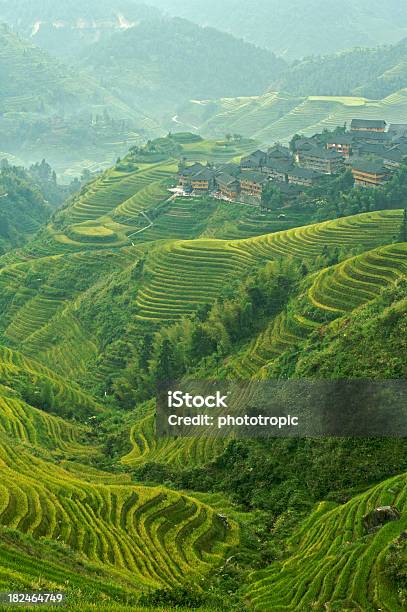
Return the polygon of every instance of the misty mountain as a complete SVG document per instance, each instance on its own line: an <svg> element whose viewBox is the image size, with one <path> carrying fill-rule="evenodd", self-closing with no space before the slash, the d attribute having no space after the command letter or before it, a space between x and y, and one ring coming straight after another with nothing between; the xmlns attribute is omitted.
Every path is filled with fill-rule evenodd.
<svg viewBox="0 0 407 612"><path fill-rule="evenodd" d="M30 39L33 43L60 57L65 58L76 55L89 45L102 39L116 32L131 27L142 19L151 18L160 14L158 9L140 4L135 0L88 0L84 2L79 0L16 0L0 0L0 20L7 23L25 37Z"/></svg>
<svg viewBox="0 0 407 612"><path fill-rule="evenodd" d="M284 61L267 51L209 27L203 28L185 20L177 18L162 18L143 21L138 25L104 39L88 47L81 57L81 68L92 71L95 78L99 78L102 84L129 105L135 104L159 112L167 113L180 103L193 98L209 98L259 94L265 91L270 85L288 67Z"/></svg>
<svg viewBox="0 0 407 612"><path fill-rule="evenodd" d="M126 143L116 146L110 144L126 141L131 130L142 130L149 134L156 129L156 124L141 112L131 108L98 83L95 79L79 70L68 66L13 32L5 25L0 24L0 151L17 155L27 162L46 156L55 164L67 159L94 159L94 153L100 160L100 152L109 150L108 162L127 149Z"/></svg>
<svg viewBox="0 0 407 612"><path fill-rule="evenodd" d="M407 4L401 0L324 0L240 0L149 0L149 3L157 6L173 15L178 15L204 25L209 25L243 38L253 43L271 50L277 54L292 59L313 55L326 54L357 46L371 47L380 44L395 43L407 35Z"/></svg>
<svg viewBox="0 0 407 612"><path fill-rule="evenodd" d="M373 99L381 99L400 89L407 87L407 38L393 46L383 46L370 49L358 48L340 53L327 56L309 58L295 64L279 79L271 87L276 90L282 90L294 95L305 96L314 95L325 95L338 96L351 95L362 96Z"/></svg>

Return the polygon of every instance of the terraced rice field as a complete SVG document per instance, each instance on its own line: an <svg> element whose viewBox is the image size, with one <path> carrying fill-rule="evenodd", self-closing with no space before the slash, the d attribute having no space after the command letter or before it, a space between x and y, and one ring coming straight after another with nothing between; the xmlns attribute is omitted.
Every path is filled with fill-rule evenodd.
<svg viewBox="0 0 407 612"><path fill-rule="evenodd" d="M321 503L288 542L289 552L286 560L273 563L267 570L252 574L247 595L254 609L260 612L302 611L315 609L351 610L398 612L404 609L387 582L384 574L386 554L391 543L397 540L407 527L407 475L403 474L374 486L364 493L355 497L344 505L334 507L328 503ZM375 532L367 534L363 525L363 517L374 508L385 505L394 505L401 514L400 520L388 523Z"/></svg>
<svg viewBox="0 0 407 612"><path fill-rule="evenodd" d="M193 580L204 575L215 564L220 562L230 547L237 542L237 529L232 523L227 528L223 520L207 505L191 498L165 489L124 485L90 484L76 478L73 474L32 455L0 436L0 461L2 472L0 487L0 524L36 538L48 538L64 543L90 561L110 567L141 589L180 585L188 577Z"/></svg>
<svg viewBox="0 0 407 612"><path fill-rule="evenodd" d="M407 243L396 243L372 250L314 274L308 282L309 286L305 292L306 299L274 318L265 330L254 340L246 351L230 362L231 371L243 379L261 373L261 369L288 349L296 345L313 331L325 323L327 313L330 318L339 317L376 298L384 287L402 278L407 276ZM313 306L312 317L309 311L309 306Z"/></svg>
<svg viewBox="0 0 407 612"><path fill-rule="evenodd" d="M121 462L125 465L133 468L137 468L146 463L150 462L167 464L179 468L202 466L212 460L223 451L225 440L221 438L211 437L195 437L179 439L157 438L155 431L155 415L153 406L143 417L138 419L131 429L130 438L132 449L129 453L121 458Z"/></svg>
<svg viewBox="0 0 407 612"><path fill-rule="evenodd" d="M388 211L376 213L369 213L337 220L243 240L230 241L208 240L180 241L169 243L152 251L147 264L147 272L150 279L137 295L138 319L162 322L176 320L191 313L202 304L213 302L219 294L231 274L241 274L258 262L290 256L305 259L313 258L321 254L325 246L331 247L338 246L343 248L357 246L367 250L384 242L390 242L394 236L398 234L401 222L401 211Z"/></svg>
<svg viewBox="0 0 407 612"><path fill-rule="evenodd" d="M68 224L68 229L63 231L50 226L50 237L57 243L53 248L69 250L82 250L86 248L106 247L113 246L118 247L131 244L126 235L136 229L142 212L154 208L169 198L167 187L168 179L174 176L176 165L168 161L164 163L150 165L130 173L125 173L114 170L107 171L99 178L90 183L74 200L72 205L63 215L65 224Z"/></svg>
<svg viewBox="0 0 407 612"><path fill-rule="evenodd" d="M238 132L259 142L272 143L277 141L288 143L294 134L299 133L309 135L322 132L324 128L330 129L350 123L355 116L365 119L375 119L382 116L388 123L401 123L406 114L407 104L407 91L403 89L382 100L373 100L357 97L318 96L296 97L281 93L270 92L258 97L222 99L212 103L213 113L208 120L208 114L200 116L196 112L195 106L191 103L184 116L194 118L195 124L200 126L200 132L211 137L216 137L229 131Z"/></svg>
<svg viewBox="0 0 407 612"><path fill-rule="evenodd" d="M77 373L85 370L87 363L96 356L97 348L93 340L76 316L77 302L86 291L100 281L100 275L118 272L134 262L134 257L129 250L123 249L113 252L88 251L71 255L47 257L11 265L0 270L0 302L3 342L24 349L25 353L36 357L65 374Z"/></svg>
<svg viewBox="0 0 407 612"><path fill-rule="evenodd" d="M69 382L64 378L56 374L53 369L49 369L41 363L9 348L0 346L0 382L8 391L7 396L18 380L24 380L29 382L29 386L33 390L35 395L40 395L43 388L47 386L50 390L57 406L60 414L74 411L78 414L94 415L101 411L100 407L95 400L81 390L76 384Z"/></svg>

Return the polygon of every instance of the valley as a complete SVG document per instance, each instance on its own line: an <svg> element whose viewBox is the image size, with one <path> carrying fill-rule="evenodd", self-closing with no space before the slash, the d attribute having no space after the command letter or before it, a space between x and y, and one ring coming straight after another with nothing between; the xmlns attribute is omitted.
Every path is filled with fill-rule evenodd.
<svg viewBox="0 0 407 612"><path fill-rule="evenodd" d="M407 11L400 2L344 1L341 6L316 0L279 2L258 0L198 3L194 0L118 0L0 2L0 610L12 609L3 599L6 593L63 593L65 609L77 612L323 612L402 612L407 606L407 440L401 435L370 437L323 434L318 437L219 434L210 436L197 426L188 437L160 430L160 401L177 387L184 393L197 380L212 390L240 384L239 405L252 415L261 410L251 395L259 382L276 381L286 389L278 399L292 416L298 408L288 390L290 381L331 381L333 420L348 400L358 419L363 408L341 394L343 381L393 381L401 399L407 374ZM373 422L386 417L374 411L373 397L367 413ZM27 601L24 610L39 609Z"/></svg>

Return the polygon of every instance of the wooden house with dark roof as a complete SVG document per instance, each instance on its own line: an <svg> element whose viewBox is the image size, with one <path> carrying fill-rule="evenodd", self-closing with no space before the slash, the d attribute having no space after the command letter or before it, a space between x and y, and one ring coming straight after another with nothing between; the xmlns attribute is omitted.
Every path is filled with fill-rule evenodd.
<svg viewBox="0 0 407 612"><path fill-rule="evenodd" d="M385 167L383 161L374 161L362 158L358 159L355 159L352 164L352 172L355 182L355 186L373 188L380 187L388 181L390 177L390 170Z"/></svg>
<svg viewBox="0 0 407 612"><path fill-rule="evenodd" d="M179 176L179 185L183 187L190 185L191 177L196 174L205 169L207 167L198 162L189 166L185 166L180 168L178 176Z"/></svg>
<svg viewBox="0 0 407 612"><path fill-rule="evenodd" d="M342 134L333 134L329 136L326 142L326 146L327 150L332 150L341 155L345 158L349 158L352 153L352 147L354 140L352 135L347 133L346 134Z"/></svg>
<svg viewBox="0 0 407 612"><path fill-rule="evenodd" d="M247 171L242 173L239 179L240 185L240 191L243 196L249 196L257 199L261 199L263 191L264 185L268 182L268 178L266 174L259 172Z"/></svg>
<svg viewBox="0 0 407 612"><path fill-rule="evenodd" d="M287 160L282 160L270 158L268 157L266 162L261 171L266 174L272 179L277 181L286 182L288 173L293 166L291 159Z"/></svg>
<svg viewBox="0 0 407 612"><path fill-rule="evenodd" d="M267 154L262 150L258 150L241 159L240 166L243 171L257 170L261 170L262 167L267 158Z"/></svg>
<svg viewBox="0 0 407 612"><path fill-rule="evenodd" d="M305 186L311 186L321 179L324 175L311 169L295 166L288 172L288 182L291 184Z"/></svg>
<svg viewBox="0 0 407 612"><path fill-rule="evenodd" d="M216 184L222 197L231 200L236 200L240 192L240 183L237 177L222 172L216 176Z"/></svg>
<svg viewBox="0 0 407 612"><path fill-rule="evenodd" d="M300 166L313 170L320 173L330 175L339 173L344 167L342 154L332 150L316 146L313 146L305 148L298 151L297 156L297 161Z"/></svg>
<svg viewBox="0 0 407 612"><path fill-rule="evenodd" d="M351 132L363 132L367 131L378 132L385 132L387 124L385 120L379 120L357 119L353 119L351 123Z"/></svg>
<svg viewBox="0 0 407 612"><path fill-rule="evenodd" d="M210 191L214 189L215 185L215 172L205 166L203 169L194 174L190 178L190 185L194 193L205 193Z"/></svg>

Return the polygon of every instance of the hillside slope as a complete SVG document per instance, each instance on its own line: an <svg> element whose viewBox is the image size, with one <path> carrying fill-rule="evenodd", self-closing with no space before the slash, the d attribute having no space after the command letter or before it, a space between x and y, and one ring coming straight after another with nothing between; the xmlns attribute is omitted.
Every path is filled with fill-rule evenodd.
<svg viewBox="0 0 407 612"><path fill-rule="evenodd" d="M83 187L29 243L0 257L0 584L6 589L62 589L68 594L68 610L141 609L158 612L196 608L213 612L321 607L402 610L403 568L397 541L405 529L405 498L406 442L402 439L269 439L233 440L205 437L157 438L154 425L156 382L185 377L253 380L265 377L405 377L407 243L401 242L406 228L403 208L370 211L306 225L281 228L273 216L256 217L252 207L222 203L214 198L176 198L168 191L177 169L177 158L230 161L253 149L251 140L207 141L191 134L177 134L131 150L127 157ZM395 503L401 518L373 534L362 533L362 516L380 503ZM381 570L388 553L396 570L383 577Z"/></svg>
<svg viewBox="0 0 407 612"><path fill-rule="evenodd" d="M315 0L304 2L304 0L287 0L283 3L279 0L224 0L220 3L215 0L207 0L204 4L198 0L151 0L150 4L154 4L174 15L179 15L205 25L210 25L234 34L273 51L279 55L292 59L332 52L357 46L375 46L379 43L395 42L407 34L407 12L405 6L397 0L387 0L385 4L377 0L344 0L340 4L331 1Z"/></svg>
<svg viewBox="0 0 407 612"><path fill-rule="evenodd" d="M131 108L104 88L94 79L62 64L47 53L14 33L5 25L0 24L0 136L3 152L14 154L24 159L25 163L37 161L45 156L54 165L64 163L66 167L73 160L102 159L111 161L114 155L124 150L120 141L132 138L136 141L140 140L140 134L137 130L153 133L157 128L156 124L134 106Z"/></svg>
<svg viewBox="0 0 407 612"><path fill-rule="evenodd" d="M273 89L282 90L294 95L314 96L318 95L341 96L363 96L374 99L381 99L407 86L407 39L403 39L400 43L393 46L385 46L373 48L358 48L333 55L319 57L313 56L295 64L286 71L281 79L273 83Z"/></svg>
<svg viewBox="0 0 407 612"><path fill-rule="evenodd" d="M134 26L90 46L82 56L81 65L93 71L109 89L118 95L129 105L135 104L167 114L181 102L197 98L257 94L262 93L287 65L271 53L211 28L203 28L185 20L163 18L145 20Z"/></svg>
<svg viewBox="0 0 407 612"><path fill-rule="evenodd" d="M263 95L245 98L228 98L196 102L192 101L181 109L178 116L178 121L189 126L194 125L198 131L208 137L219 137L227 133L238 133L265 143L272 143L277 141L288 142L295 133L310 135L320 132L325 128L330 129L350 123L353 118L377 119L382 118L391 123L401 123L405 120L407 100L407 89L402 89L381 100L369 99L358 96L335 96L313 95L302 97L285 93L270 92Z"/></svg>

